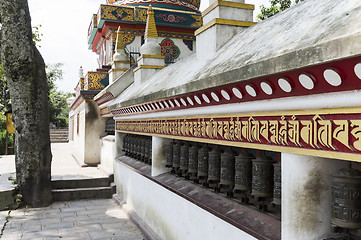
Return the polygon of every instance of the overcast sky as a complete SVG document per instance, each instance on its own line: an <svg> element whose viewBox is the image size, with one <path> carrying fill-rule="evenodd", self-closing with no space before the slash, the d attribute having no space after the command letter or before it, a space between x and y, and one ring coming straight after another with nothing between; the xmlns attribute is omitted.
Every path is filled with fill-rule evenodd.
<svg viewBox="0 0 361 240"><path fill-rule="evenodd" d="M57 82L59 89L68 92L73 92L78 80L79 67L82 66L85 72L95 70L97 67L96 54L88 49L87 40L87 32L92 15L97 13L100 4L105 4L106 0L65 0L55 1L33 0L28 0L29 4L30 12L32 19L32 26L41 25L40 31L43 35L42 38L40 51L46 64L63 63L63 80ZM256 8L255 15L259 12L259 6L263 4L267 5L268 0L246 0L246 3L255 4ZM201 5L201 9L208 7L208 0L202 0Z"/></svg>

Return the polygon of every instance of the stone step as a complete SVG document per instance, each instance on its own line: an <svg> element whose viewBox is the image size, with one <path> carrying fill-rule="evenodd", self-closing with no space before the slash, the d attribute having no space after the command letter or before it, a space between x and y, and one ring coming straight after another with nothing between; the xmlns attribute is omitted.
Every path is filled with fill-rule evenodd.
<svg viewBox="0 0 361 240"><path fill-rule="evenodd" d="M62 189L56 189L52 190L53 200L54 201L68 201L72 200L89 199L107 199L112 197L112 190L110 186L106 187L100 187L84 188Z"/></svg>
<svg viewBox="0 0 361 240"><path fill-rule="evenodd" d="M109 177L105 177L103 178L98 178L84 179L80 179L60 180L53 180L52 183L52 188L53 190L58 189L67 189L82 188L101 187L109 187L110 185L110 181Z"/></svg>
<svg viewBox="0 0 361 240"><path fill-rule="evenodd" d="M68 136L68 133L50 133L50 136Z"/></svg>

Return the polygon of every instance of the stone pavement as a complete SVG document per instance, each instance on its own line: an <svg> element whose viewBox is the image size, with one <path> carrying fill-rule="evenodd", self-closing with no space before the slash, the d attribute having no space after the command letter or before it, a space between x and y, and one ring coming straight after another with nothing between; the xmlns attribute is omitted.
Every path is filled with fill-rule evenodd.
<svg viewBox="0 0 361 240"><path fill-rule="evenodd" d="M128 218L126 213L111 199L102 200L89 200L52 203L49 207L41 208L33 208L16 210L10 211L8 221L5 226L1 239L8 240L29 239L33 240L58 239L67 239L71 240L75 239L88 240L98 239L111 240L140 240L145 239L141 232L132 221ZM5 218L9 211L2 211L0 214L0 218Z"/></svg>

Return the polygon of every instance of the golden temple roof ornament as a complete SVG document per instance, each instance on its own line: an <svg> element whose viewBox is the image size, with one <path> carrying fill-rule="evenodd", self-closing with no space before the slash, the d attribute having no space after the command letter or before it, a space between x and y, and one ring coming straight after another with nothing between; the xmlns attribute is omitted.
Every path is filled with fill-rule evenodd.
<svg viewBox="0 0 361 240"><path fill-rule="evenodd" d="M145 39L150 38L158 38L158 35L155 22L153 9L152 8L151 4L150 4L148 9L148 13L146 26L145 33Z"/></svg>
<svg viewBox="0 0 361 240"><path fill-rule="evenodd" d="M125 44L123 40L123 32L122 34L121 29L119 25L117 32L116 45L116 50L124 50Z"/></svg>

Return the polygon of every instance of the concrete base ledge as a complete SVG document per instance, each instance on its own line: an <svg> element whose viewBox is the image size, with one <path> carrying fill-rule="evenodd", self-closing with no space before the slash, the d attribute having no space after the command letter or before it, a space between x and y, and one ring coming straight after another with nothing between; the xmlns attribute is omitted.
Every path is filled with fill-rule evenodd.
<svg viewBox="0 0 361 240"><path fill-rule="evenodd" d="M249 234L258 239L281 239L281 222L272 216L259 212L256 210L240 204L219 194L213 192L198 185L192 183L183 179L167 173L155 177L151 177L151 166L126 156L120 156L116 161L137 173L152 181L203 209L239 229Z"/></svg>

